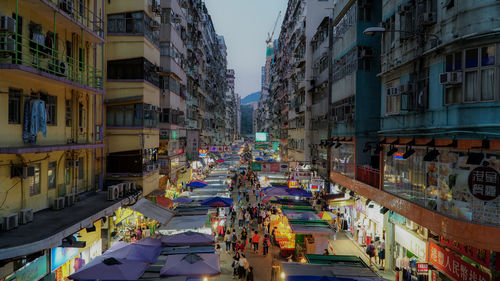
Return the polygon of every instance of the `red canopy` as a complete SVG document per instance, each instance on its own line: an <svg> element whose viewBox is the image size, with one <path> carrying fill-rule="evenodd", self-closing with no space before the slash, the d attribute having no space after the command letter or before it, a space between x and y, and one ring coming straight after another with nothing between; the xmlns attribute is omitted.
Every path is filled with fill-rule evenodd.
<svg viewBox="0 0 500 281"><path fill-rule="evenodd" d="M174 203L171 199L162 196L158 196L157 194L156 198L157 204L165 208L170 208L172 207Z"/></svg>

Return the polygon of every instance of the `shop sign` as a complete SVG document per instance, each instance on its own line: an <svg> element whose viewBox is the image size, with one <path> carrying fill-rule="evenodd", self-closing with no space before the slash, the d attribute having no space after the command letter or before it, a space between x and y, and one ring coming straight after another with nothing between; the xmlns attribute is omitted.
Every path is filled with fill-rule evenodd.
<svg viewBox="0 0 500 281"><path fill-rule="evenodd" d="M69 260L79 254L79 250L80 249L76 248L57 247L51 249L51 271L55 270L61 266Z"/></svg>
<svg viewBox="0 0 500 281"><path fill-rule="evenodd" d="M417 263L417 273L420 274L427 274L429 270L428 265L428 263Z"/></svg>
<svg viewBox="0 0 500 281"><path fill-rule="evenodd" d="M289 167L288 164L280 164L280 172L287 172Z"/></svg>
<svg viewBox="0 0 500 281"><path fill-rule="evenodd" d="M294 172L292 175L292 179L299 180L307 180L311 178L311 173L309 172Z"/></svg>
<svg viewBox="0 0 500 281"><path fill-rule="evenodd" d="M294 180L290 180L288 183L289 188L297 188L298 186L298 181Z"/></svg>
<svg viewBox="0 0 500 281"><path fill-rule="evenodd" d="M40 279L47 274L47 256L42 256L27 264L23 267L18 270L12 275L7 277L4 281L34 281Z"/></svg>
<svg viewBox="0 0 500 281"><path fill-rule="evenodd" d="M255 162L253 162L252 165L252 171L257 172L262 171L262 167L261 163Z"/></svg>
<svg viewBox="0 0 500 281"><path fill-rule="evenodd" d="M486 273L468 263L464 261L459 257L447 251L436 244L430 240L429 244L430 252L430 262L439 270L445 273L455 280L460 281L485 281L490 280L490 276Z"/></svg>
<svg viewBox="0 0 500 281"><path fill-rule="evenodd" d="M441 245L445 246L458 252L471 259L488 268L490 267L490 251L484 250L461 244L454 240L445 239L441 235L440 240Z"/></svg>
<svg viewBox="0 0 500 281"><path fill-rule="evenodd" d="M427 247L426 242L423 241L416 236L407 231L401 227L395 224L395 241L408 250L423 260L427 262Z"/></svg>
<svg viewBox="0 0 500 281"><path fill-rule="evenodd" d="M266 143L257 143L258 144L255 144L254 148L257 150L263 149L262 150L270 148L268 147L270 146Z"/></svg>
<svg viewBox="0 0 500 281"><path fill-rule="evenodd" d="M280 172L280 164L278 163L271 163L270 166L270 171L273 172Z"/></svg>
<svg viewBox="0 0 500 281"><path fill-rule="evenodd" d="M500 195L500 186L499 175L497 171L493 168L486 166L479 166L471 171L469 175L468 180L469 189L472 195L477 198L481 200L488 201L492 200L496 198Z"/></svg>

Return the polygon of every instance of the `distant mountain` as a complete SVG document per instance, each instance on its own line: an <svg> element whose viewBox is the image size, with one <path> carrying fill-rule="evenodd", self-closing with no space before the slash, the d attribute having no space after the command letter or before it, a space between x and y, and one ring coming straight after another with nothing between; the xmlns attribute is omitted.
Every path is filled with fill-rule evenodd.
<svg viewBox="0 0 500 281"><path fill-rule="evenodd" d="M260 99L260 91L252 93L251 94L247 96L242 99L241 100L241 104L247 104L255 102L258 102Z"/></svg>

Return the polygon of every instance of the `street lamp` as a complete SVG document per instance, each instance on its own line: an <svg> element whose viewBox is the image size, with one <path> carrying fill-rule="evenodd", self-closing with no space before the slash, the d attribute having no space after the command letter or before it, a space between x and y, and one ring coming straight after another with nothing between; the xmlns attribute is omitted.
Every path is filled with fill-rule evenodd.
<svg viewBox="0 0 500 281"><path fill-rule="evenodd" d="M429 33L416 32L412 32L401 30L390 30L392 29L387 30L386 28L382 27L374 26L376 27L369 27L364 30L363 33L367 35L373 35L383 33L387 31L390 32L395 32L408 34L417 35L426 35L431 36L437 39L438 44L442 43L441 42L440 38L435 34Z"/></svg>

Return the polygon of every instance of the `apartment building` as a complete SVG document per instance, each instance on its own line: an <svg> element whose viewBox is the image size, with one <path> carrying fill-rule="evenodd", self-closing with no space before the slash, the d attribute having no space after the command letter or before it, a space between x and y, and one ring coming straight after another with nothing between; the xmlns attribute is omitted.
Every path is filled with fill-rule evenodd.
<svg viewBox="0 0 500 281"><path fill-rule="evenodd" d="M172 0L162 2L161 7L160 50L161 59L160 90L161 91L160 100L161 111L160 118L160 146L159 155L161 170L161 174L166 176L172 184L176 185L178 177L182 177L179 172L187 165L186 149L187 141L186 121L187 101L187 88L188 78L185 70L187 58L187 21L186 17L187 9L187 2Z"/></svg>
<svg viewBox="0 0 500 281"><path fill-rule="evenodd" d="M86 236L86 228L100 228L100 218L109 215L120 206L120 202L107 200L107 192L101 192L105 173L104 116L104 48L105 38L104 21L105 1L32 1L4 0L0 6L0 93L0 122L2 129L0 136L0 271L1 277L14 274L18 269L35 260L49 264L47 258L56 247L69 243L68 237L76 232ZM36 277L40 278L47 274L50 267L42 266ZM88 251L94 240L87 240L89 245L80 245L80 251ZM100 233L93 238L100 240ZM57 266L52 270L60 270Z"/></svg>
<svg viewBox="0 0 500 281"><path fill-rule="evenodd" d="M141 1L128 0L124 1L106 1L107 29L107 38L105 59L107 68L106 91L105 103L106 107L106 144L107 182L111 183L118 180L135 181L138 186L142 187L143 194L146 195L158 188L158 183L160 166L158 162L159 138L160 86L160 19L161 11L158 1L145 0Z"/></svg>

